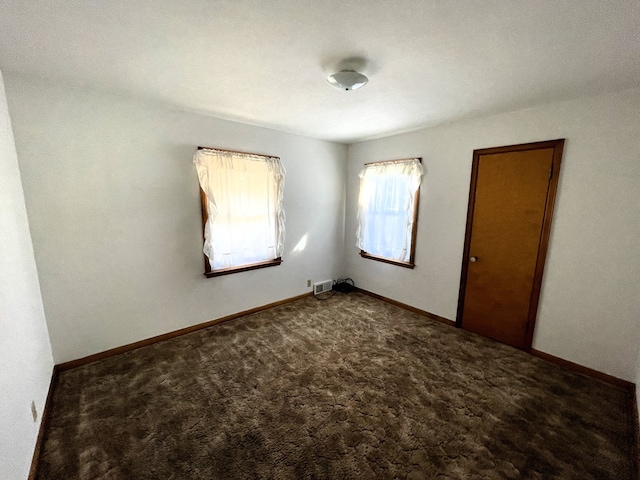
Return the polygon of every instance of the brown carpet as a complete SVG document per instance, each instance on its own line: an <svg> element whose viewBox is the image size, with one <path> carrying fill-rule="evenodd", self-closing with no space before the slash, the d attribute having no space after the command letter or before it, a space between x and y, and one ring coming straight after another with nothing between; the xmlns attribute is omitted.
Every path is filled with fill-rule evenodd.
<svg viewBox="0 0 640 480"><path fill-rule="evenodd" d="M512 348L427 319L359 293L338 294L324 303L310 297L247 317L61 373L53 399L50 422L39 467L39 479L470 479L630 479L635 475L630 455L633 435L628 413L630 393L560 368Z"/></svg>

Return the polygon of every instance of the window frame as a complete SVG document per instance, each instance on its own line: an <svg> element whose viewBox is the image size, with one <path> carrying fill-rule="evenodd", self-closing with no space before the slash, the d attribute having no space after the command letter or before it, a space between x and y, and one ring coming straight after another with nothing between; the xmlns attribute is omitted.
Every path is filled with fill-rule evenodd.
<svg viewBox="0 0 640 480"><path fill-rule="evenodd" d="M418 221L418 217L421 182L414 194L413 202L414 208L413 213L411 237L409 261L408 262L390 259L389 258L369 253L364 250L360 249L360 257L381 262L406 268L413 269L415 268L415 258L416 244ZM408 158L384 161L372 162L365 163L364 166L406 162L409 160L417 160L422 165L422 157L408 157Z"/></svg>
<svg viewBox="0 0 640 480"><path fill-rule="evenodd" d="M204 276L208 278L216 277L236 273L258 269L280 265L283 261L281 256L274 259L256 263L246 264L240 266L220 269L213 269L206 254L203 253L204 261ZM208 205L208 197L200 185L199 187L200 192L202 237L203 246L206 239L205 234L206 224L209 218ZM280 158L273 156L255 153L209 147L198 146L197 150L207 149L243 155L247 155L258 156L268 158Z"/></svg>

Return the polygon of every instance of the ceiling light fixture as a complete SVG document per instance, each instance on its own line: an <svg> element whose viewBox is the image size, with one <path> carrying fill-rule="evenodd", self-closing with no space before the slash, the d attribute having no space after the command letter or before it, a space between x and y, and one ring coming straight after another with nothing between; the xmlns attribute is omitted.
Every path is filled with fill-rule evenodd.
<svg viewBox="0 0 640 480"><path fill-rule="evenodd" d="M349 91L358 89L365 85L368 81L368 78L364 75L354 70L342 70L342 71L332 74L327 77L328 82L337 89L345 91Z"/></svg>

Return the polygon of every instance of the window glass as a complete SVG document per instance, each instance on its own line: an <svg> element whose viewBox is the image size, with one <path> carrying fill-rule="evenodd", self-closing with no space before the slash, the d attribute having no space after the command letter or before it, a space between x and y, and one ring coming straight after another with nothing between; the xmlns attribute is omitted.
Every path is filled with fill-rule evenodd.
<svg viewBox="0 0 640 480"><path fill-rule="evenodd" d="M201 189L204 237L205 273L210 276L280 263L284 247L284 212L282 201L285 173L279 158L221 150L200 148L194 157Z"/></svg>
<svg viewBox="0 0 640 480"><path fill-rule="evenodd" d="M419 158L366 164L360 174L360 187L358 209L357 245L361 250L362 256L410 267L414 266L415 239L417 224L417 210L420 184L423 171Z"/></svg>

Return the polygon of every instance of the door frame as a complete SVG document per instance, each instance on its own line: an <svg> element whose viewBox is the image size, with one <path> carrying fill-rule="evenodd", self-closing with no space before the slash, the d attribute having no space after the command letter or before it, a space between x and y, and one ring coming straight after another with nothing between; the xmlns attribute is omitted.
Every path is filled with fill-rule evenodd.
<svg viewBox="0 0 640 480"><path fill-rule="evenodd" d="M469 198L461 275L456 322L456 327L463 328L463 313L467 279L474 211L480 156L485 155L529 150L553 148L553 155L550 173L550 180L547 194L542 227L536 263L527 322L527 330L523 350L529 352L531 348L540 295L544 269L547 254L552 221L563 150L565 139L554 140L481 149L474 150L470 185Z"/></svg>

